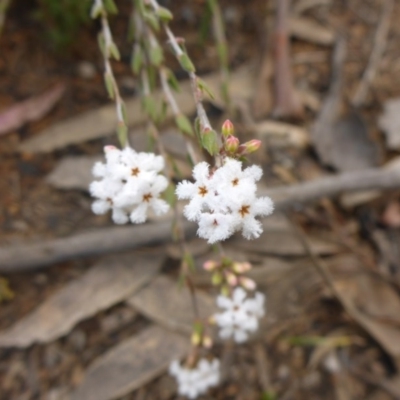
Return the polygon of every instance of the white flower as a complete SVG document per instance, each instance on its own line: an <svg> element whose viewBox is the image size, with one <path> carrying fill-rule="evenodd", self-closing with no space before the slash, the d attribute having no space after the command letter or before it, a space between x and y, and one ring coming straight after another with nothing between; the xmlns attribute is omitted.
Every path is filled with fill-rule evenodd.
<svg viewBox="0 0 400 400"><path fill-rule="evenodd" d="M178 184L176 192L179 199L190 199L189 203L184 207L184 214L188 220L197 222L199 226L198 235L211 243L224 240L228 238L237 231L242 231L243 236L248 239L258 238L263 231L262 224L256 218L271 214L273 210L272 200L268 198L257 198L256 193L257 189L256 182L262 177L262 171L260 167L252 166L242 170L242 162L227 157L223 166L210 173L208 164L204 162L197 164L193 170L194 183L184 181Z"/></svg>
<svg viewBox="0 0 400 400"><path fill-rule="evenodd" d="M222 339L227 339L232 337L238 343L244 342L249 338L249 333L254 332L258 329L259 324L258 321L264 314L264 304L265 298L263 294L259 292L256 292L254 298L248 298L245 289L238 287L234 290L231 298L221 295L217 297L217 305L221 308L226 310L222 312L214 315L214 319L217 325L221 328L219 334Z"/></svg>
<svg viewBox="0 0 400 400"><path fill-rule="evenodd" d="M214 243L218 241L222 241L228 238L233 234L234 230L233 217L231 214L215 213L202 213L198 220L199 228L197 232L199 237L206 239L210 243Z"/></svg>
<svg viewBox="0 0 400 400"><path fill-rule="evenodd" d="M146 221L148 209L151 208L156 215L164 214L169 208L168 204L160 198L160 194L165 190L168 185L167 179L158 173L164 168L164 161L162 157L151 153L137 153L130 147L120 150L113 146L105 146L106 163L97 162L93 168L93 175L100 179L91 183L90 192L93 197L97 198L92 205L93 212L97 214L104 214L108 211L112 210L112 218L115 223L122 224L126 223L130 220L135 223L141 223Z"/></svg>
<svg viewBox="0 0 400 400"><path fill-rule="evenodd" d="M188 181L179 182L176 191L178 198L183 199L191 199L189 203L184 210L185 215L188 220L195 221L200 216L202 208L208 205L215 195L214 186L214 180L210 177L209 166L206 162L200 162L193 168L193 177L195 180L195 184Z"/></svg>
<svg viewBox="0 0 400 400"><path fill-rule="evenodd" d="M205 393L209 388L218 385L220 378L220 364L219 360L215 358L211 361L209 361L203 358L199 360L195 368L190 369L182 366L177 360L173 361L170 365L169 371L171 375L173 375L177 381L178 387L178 393L191 399L195 399L200 395Z"/></svg>

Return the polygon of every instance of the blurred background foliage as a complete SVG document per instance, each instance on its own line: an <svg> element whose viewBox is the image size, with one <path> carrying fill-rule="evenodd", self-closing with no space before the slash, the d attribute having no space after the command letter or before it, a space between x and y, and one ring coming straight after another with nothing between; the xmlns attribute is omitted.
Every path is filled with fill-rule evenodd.
<svg viewBox="0 0 400 400"><path fill-rule="evenodd" d="M57 51L64 51L78 38L80 29L84 26L91 23L90 8L93 0L37 0L36 6L33 11L32 17L41 24L45 39L49 44L51 48Z"/></svg>

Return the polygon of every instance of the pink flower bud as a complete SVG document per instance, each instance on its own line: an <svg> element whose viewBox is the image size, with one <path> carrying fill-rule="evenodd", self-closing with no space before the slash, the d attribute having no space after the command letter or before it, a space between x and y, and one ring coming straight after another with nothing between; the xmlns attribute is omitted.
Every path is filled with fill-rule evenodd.
<svg viewBox="0 0 400 400"><path fill-rule="evenodd" d="M248 290L253 290L256 288L256 284L255 281L249 278L245 277L240 277L239 280L240 285L244 288Z"/></svg>
<svg viewBox="0 0 400 400"><path fill-rule="evenodd" d="M229 153L236 153L240 143L238 138L235 137L231 135L226 139L225 146L225 150Z"/></svg>
<svg viewBox="0 0 400 400"><path fill-rule="evenodd" d="M252 153L256 151L260 148L262 143L260 140L254 139L253 139L239 146L239 154L242 155L248 154Z"/></svg>
<svg viewBox="0 0 400 400"><path fill-rule="evenodd" d="M222 127L221 132L222 130L222 135L225 137L227 137L234 134L234 127L231 121L230 120L226 120L223 124Z"/></svg>
<svg viewBox="0 0 400 400"><path fill-rule="evenodd" d="M228 271L224 273L225 274L227 282L230 286L236 286L238 284L238 280L236 275Z"/></svg>
<svg viewBox="0 0 400 400"><path fill-rule="evenodd" d="M114 146L112 145L108 145L104 147L104 152L107 152L116 150L118 149Z"/></svg>
<svg viewBox="0 0 400 400"><path fill-rule="evenodd" d="M203 265L203 268L207 271L213 271L217 267L219 263L215 261L211 260L207 260Z"/></svg>
<svg viewBox="0 0 400 400"><path fill-rule="evenodd" d="M204 336L203 341L202 343L204 348L210 349L212 347L213 343L213 342L210 336Z"/></svg>
<svg viewBox="0 0 400 400"><path fill-rule="evenodd" d="M237 263L238 262L234 263L232 267L233 271L240 274L248 271L252 268L251 264L247 262Z"/></svg>

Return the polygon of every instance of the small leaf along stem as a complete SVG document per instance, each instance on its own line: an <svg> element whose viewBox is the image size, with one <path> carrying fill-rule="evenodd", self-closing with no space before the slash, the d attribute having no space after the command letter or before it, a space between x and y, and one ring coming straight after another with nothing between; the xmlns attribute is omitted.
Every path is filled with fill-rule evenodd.
<svg viewBox="0 0 400 400"><path fill-rule="evenodd" d="M200 131L200 141L203 147L214 157L216 166L218 167L222 165L222 158L216 150L218 142L217 136L211 125L203 104L203 92L199 84L199 79L195 71L195 68L189 57L179 44L178 40L166 22L160 22L166 34L175 56L183 68L188 74L190 79L193 97L195 102ZM157 13L160 8L157 0L148 0L148 4L152 6L153 10Z"/></svg>
<svg viewBox="0 0 400 400"><path fill-rule="evenodd" d="M92 18L100 18L102 31L99 35L99 43L101 51L103 55L104 65L105 70L104 77L106 87L109 97L115 101L117 120L117 134L121 147L124 147L128 145L128 129L126 121L125 109L125 105L120 93L119 88L114 75L111 63L111 59L113 58L119 61L120 55L117 47L113 39L111 31L109 26L107 9L103 3L103 0L97 0L94 5L92 11Z"/></svg>

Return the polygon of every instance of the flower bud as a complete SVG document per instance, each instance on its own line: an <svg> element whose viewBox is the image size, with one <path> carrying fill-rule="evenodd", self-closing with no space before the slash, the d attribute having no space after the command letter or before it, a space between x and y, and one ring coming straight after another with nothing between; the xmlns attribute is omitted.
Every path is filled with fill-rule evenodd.
<svg viewBox="0 0 400 400"><path fill-rule="evenodd" d="M212 347L213 343L213 342L210 336L205 336L204 335L202 344L204 348L210 349Z"/></svg>
<svg viewBox="0 0 400 400"><path fill-rule="evenodd" d="M240 277L239 280L240 285L244 288L248 290L253 290L256 288L256 284L255 281L249 278L245 277Z"/></svg>
<svg viewBox="0 0 400 400"><path fill-rule="evenodd" d="M234 127L231 121L230 120L226 120L223 124L222 127L221 132L222 130L222 135L226 138L229 136L234 134Z"/></svg>
<svg viewBox="0 0 400 400"><path fill-rule="evenodd" d="M212 271L217 268L217 267L219 263L213 260L208 260L203 264L203 268L207 271Z"/></svg>
<svg viewBox="0 0 400 400"><path fill-rule="evenodd" d="M260 148L262 143L260 140L254 139L253 139L239 146L239 154L242 155L248 154L252 153L256 151Z"/></svg>
<svg viewBox="0 0 400 400"><path fill-rule="evenodd" d="M233 271L239 274L245 273L245 272L249 271L252 267L250 263L246 262L240 262L242 263L235 262L232 266Z"/></svg>
<svg viewBox="0 0 400 400"><path fill-rule="evenodd" d="M236 153L240 143L238 138L235 137L231 135L226 139L225 146L225 150L229 153Z"/></svg>
<svg viewBox="0 0 400 400"><path fill-rule="evenodd" d="M107 152L117 150L117 148L115 146L111 145L106 145L104 148L104 152Z"/></svg>
<svg viewBox="0 0 400 400"><path fill-rule="evenodd" d="M217 271L212 274L211 281L213 285L220 285L222 283L222 279L223 277L221 273Z"/></svg>
<svg viewBox="0 0 400 400"><path fill-rule="evenodd" d="M238 280L235 274L232 273L228 271L226 272L225 273L227 283L231 286L236 286L238 284Z"/></svg>
<svg viewBox="0 0 400 400"><path fill-rule="evenodd" d="M193 332L191 337L191 341L192 345L197 346L201 343L201 335L197 332Z"/></svg>

